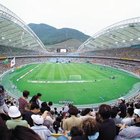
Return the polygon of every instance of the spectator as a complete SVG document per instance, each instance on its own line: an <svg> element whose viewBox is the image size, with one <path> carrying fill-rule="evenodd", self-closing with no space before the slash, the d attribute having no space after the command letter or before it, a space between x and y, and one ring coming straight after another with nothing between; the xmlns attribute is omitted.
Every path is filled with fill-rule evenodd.
<svg viewBox="0 0 140 140"><path fill-rule="evenodd" d="M63 127L64 131L67 131L65 130L70 131L73 126L76 126L81 127L82 123L82 119L77 117L78 111L78 110L75 106L71 106L73 107L70 107L68 113L69 111L70 117L63 120Z"/></svg>
<svg viewBox="0 0 140 140"><path fill-rule="evenodd" d="M18 99L19 105L19 109L21 113L22 114L26 113L24 112L28 110L28 106L29 104L28 100L27 100L30 93L29 91L25 90L23 92L23 96Z"/></svg>
<svg viewBox="0 0 140 140"><path fill-rule="evenodd" d="M98 140L114 140L114 139L116 135L116 128L115 123L111 118L110 120L111 112L111 108L110 106L106 104L103 104L99 106L99 111L98 111L100 118L99 133L99 135Z"/></svg>
<svg viewBox="0 0 140 140"><path fill-rule="evenodd" d="M45 120L44 121L44 125L48 127L52 132L53 130L53 124L55 120L55 119L54 115L53 117L54 113L53 111L48 112L50 111L45 111L42 116L43 116Z"/></svg>
<svg viewBox="0 0 140 140"><path fill-rule="evenodd" d="M71 140L86 140L83 135L83 133L82 129L76 126L73 126L70 131Z"/></svg>
<svg viewBox="0 0 140 140"><path fill-rule="evenodd" d="M43 113L45 112L43 111L50 111L51 110L47 103L45 102L44 101L41 105L41 109L40 109L42 114Z"/></svg>
<svg viewBox="0 0 140 140"><path fill-rule="evenodd" d="M5 103L5 93L4 88L1 84L0 87L0 113L6 113L7 115L8 111L8 108L6 104Z"/></svg>
<svg viewBox="0 0 140 140"><path fill-rule="evenodd" d="M128 126L124 125L122 125L120 129L121 130L118 135L116 139L117 140L134 140L135 139L136 140L137 138L140 139L140 109L134 109L134 116L135 124L131 126L126 127Z"/></svg>
<svg viewBox="0 0 140 140"><path fill-rule="evenodd" d="M122 119L123 118L119 118L121 117L118 115L119 110L118 107L114 106L113 106L111 110L111 118L114 120L115 124L120 124Z"/></svg>
<svg viewBox="0 0 140 140"><path fill-rule="evenodd" d="M41 139L38 134L37 134L31 129L30 128L18 125L18 127L17 125L14 129L10 130L12 129L9 130L5 127L0 126L0 139L3 140L41 140Z"/></svg>
<svg viewBox="0 0 140 140"><path fill-rule="evenodd" d="M93 112L92 111L90 108L87 108L83 110L81 114L82 116L79 117L83 120L83 121L89 118L95 119L95 113ZM94 117L93 115L94 113Z"/></svg>
<svg viewBox="0 0 140 140"><path fill-rule="evenodd" d="M59 116L60 117L56 117L56 119L53 124L53 128L55 131L55 133L59 133L57 132L62 131L61 128L61 117Z"/></svg>
<svg viewBox="0 0 140 140"><path fill-rule="evenodd" d="M128 125L129 126L133 125L134 123L133 112L134 114L134 108L130 107L128 107L127 110L127 116L126 117L122 119L121 123L124 124Z"/></svg>
<svg viewBox="0 0 140 140"><path fill-rule="evenodd" d="M99 130L98 125L95 119L91 118L89 118L84 121L83 122L82 126L86 140L97 140L97 139L99 136Z"/></svg>
<svg viewBox="0 0 140 140"><path fill-rule="evenodd" d="M48 105L50 108L51 111L52 109L53 103L54 102L50 101L49 100Z"/></svg>
<svg viewBox="0 0 140 140"><path fill-rule="evenodd" d="M34 123L34 124L35 125L30 128L35 131L41 138L43 140L55 140L51 135L51 131L45 126L43 126L44 118L43 117L39 115L34 115L34 113L31 117Z"/></svg>
<svg viewBox="0 0 140 140"><path fill-rule="evenodd" d="M8 129L14 129L17 125L21 125L27 127L28 127L28 125L27 121L23 120L22 119L21 114L19 110L16 106L11 106L9 109L8 114L10 118L11 116L11 120L7 120L6 123Z"/></svg>
<svg viewBox="0 0 140 140"><path fill-rule="evenodd" d="M41 107L41 103L42 103L40 99L42 95L41 93L37 93L37 95L35 95L31 98L30 103L32 104L33 103L39 105L40 109Z"/></svg>
<svg viewBox="0 0 140 140"><path fill-rule="evenodd" d="M42 95L41 93L37 93L37 103L41 109L41 107L42 101L40 100Z"/></svg>
<svg viewBox="0 0 140 140"><path fill-rule="evenodd" d="M4 121L0 115L0 126L6 126Z"/></svg>
<svg viewBox="0 0 140 140"><path fill-rule="evenodd" d="M33 121L31 117L31 115L35 114L39 114L40 113L40 109L38 105L36 104L31 104L30 110L25 112L23 116L23 120L24 118L28 123L30 126L33 126Z"/></svg>
<svg viewBox="0 0 140 140"><path fill-rule="evenodd" d="M119 116L122 118L126 117L126 108L125 99L122 97L121 96L118 100L118 104L119 112L120 110Z"/></svg>
<svg viewBox="0 0 140 140"><path fill-rule="evenodd" d="M38 96L34 95L29 102L31 104L37 104L38 106L37 101L37 97Z"/></svg>

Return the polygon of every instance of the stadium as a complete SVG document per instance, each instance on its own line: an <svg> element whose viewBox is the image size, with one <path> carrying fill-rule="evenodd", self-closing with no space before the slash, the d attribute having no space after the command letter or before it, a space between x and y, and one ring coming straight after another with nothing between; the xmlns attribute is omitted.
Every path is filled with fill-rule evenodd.
<svg viewBox="0 0 140 140"><path fill-rule="evenodd" d="M140 17L125 20L114 24L98 32L88 39L74 51L69 53L69 50L64 48L57 48L58 52L51 52L47 51L44 45L34 32L30 28L29 26L11 11L2 5L0 5L1 12L0 13L0 75L0 83L3 85L10 96L17 99L22 95L22 91L26 89L30 91L32 96L39 92L43 94L42 101L52 101L57 106L61 106L68 103L74 104L80 108L97 106L102 103L114 104L118 98L123 96L127 100L139 97L140 89Z"/></svg>

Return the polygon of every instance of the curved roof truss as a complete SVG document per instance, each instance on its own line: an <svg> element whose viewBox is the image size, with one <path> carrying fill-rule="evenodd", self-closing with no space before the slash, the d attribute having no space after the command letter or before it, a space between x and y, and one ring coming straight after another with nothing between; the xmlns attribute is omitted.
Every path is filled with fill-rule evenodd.
<svg viewBox="0 0 140 140"><path fill-rule="evenodd" d="M106 49L113 48L129 47L133 45L137 45L140 44L140 17L138 17L136 18L128 19L117 23L110 26L104 29L99 32L98 32L91 37L82 44L78 49L78 51L90 51Z"/></svg>
<svg viewBox="0 0 140 140"><path fill-rule="evenodd" d="M45 50L46 52L45 46L43 44L33 31L16 15L11 11L2 5L0 3L0 45L6 46L10 46L20 48L32 50L38 50L43 51Z"/></svg>

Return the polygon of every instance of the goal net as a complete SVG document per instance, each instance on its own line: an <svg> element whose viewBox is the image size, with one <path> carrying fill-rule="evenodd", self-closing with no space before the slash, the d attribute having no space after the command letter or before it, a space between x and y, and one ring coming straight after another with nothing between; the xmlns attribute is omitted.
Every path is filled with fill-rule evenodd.
<svg viewBox="0 0 140 140"><path fill-rule="evenodd" d="M81 80L81 75L69 75L69 80Z"/></svg>

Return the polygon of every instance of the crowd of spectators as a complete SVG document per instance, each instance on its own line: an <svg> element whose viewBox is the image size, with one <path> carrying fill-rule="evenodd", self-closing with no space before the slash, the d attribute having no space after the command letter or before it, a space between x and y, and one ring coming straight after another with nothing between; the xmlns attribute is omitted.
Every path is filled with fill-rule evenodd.
<svg viewBox="0 0 140 140"><path fill-rule="evenodd" d="M12 98L9 106L8 100L6 98L8 97L5 92L4 87L0 84L0 138L3 140L14 140L18 139L27 140L32 138L36 140L96 140L136 140L140 139L140 98L134 101L127 101L122 97L119 98L115 105L103 104L99 105L96 109L90 108L79 109L72 104L68 104L64 105L61 109L54 107L52 101L47 102L41 101L42 94L38 93L29 100L30 91L23 91L23 96L19 98L17 102Z"/></svg>
<svg viewBox="0 0 140 140"><path fill-rule="evenodd" d="M30 48L26 49L28 48L13 47L9 46L4 46L0 45L0 54L4 55L5 56L15 56L30 55L36 55L43 54L45 53L41 52L40 48L36 48L35 50L35 47L33 51L33 48L29 49Z"/></svg>
<svg viewBox="0 0 140 140"><path fill-rule="evenodd" d="M140 48L139 46L137 47L133 47L119 48L113 48L106 50L89 51L86 53L84 53L84 55L97 56L111 57L124 58L136 59L140 59Z"/></svg>
<svg viewBox="0 0 140 140"><path fill-rule="evenodd" d="M42 94L38 93L29 100L28 98L31 93L27 90L23 91L23 96L17 100L6 93L3 86L0 84L0 138L3 140L15 140L19 139L26 140L32 139L37 140L91 140L136 140L140 139L140 96L139 94L128 100L127 101L123 98L119 98L117 103L114 105L102 104L95 109L93 108L89 108L79 109L75 106L71 104L67 104L61 108L53 107L53 101L45 102L41 101ZM76 58L70 60L73 62L80 62L97 63L114 67L119 69L123 69L129 71L136 74L140 77L140 69L139 62L129 61L125 61L113 59L100 59L96 58L88 59L80 59ZM44 62L48 61L48 57L40 57L36 58L22 58L16 59L16 67L20 67L22 65L39 62ZM139 51L137 51L136 56L131 54L135 52L134 48L128 51L130 53L127 53L125 48L119 50L120 54L115 49L110 56L132 58L139 58ZM0 64L0 74L1 74L9 69L9 67L3 64L1 59ZM111 54L109 50L106 54ZM96 52L96 55L101 53Z"/></svg>

